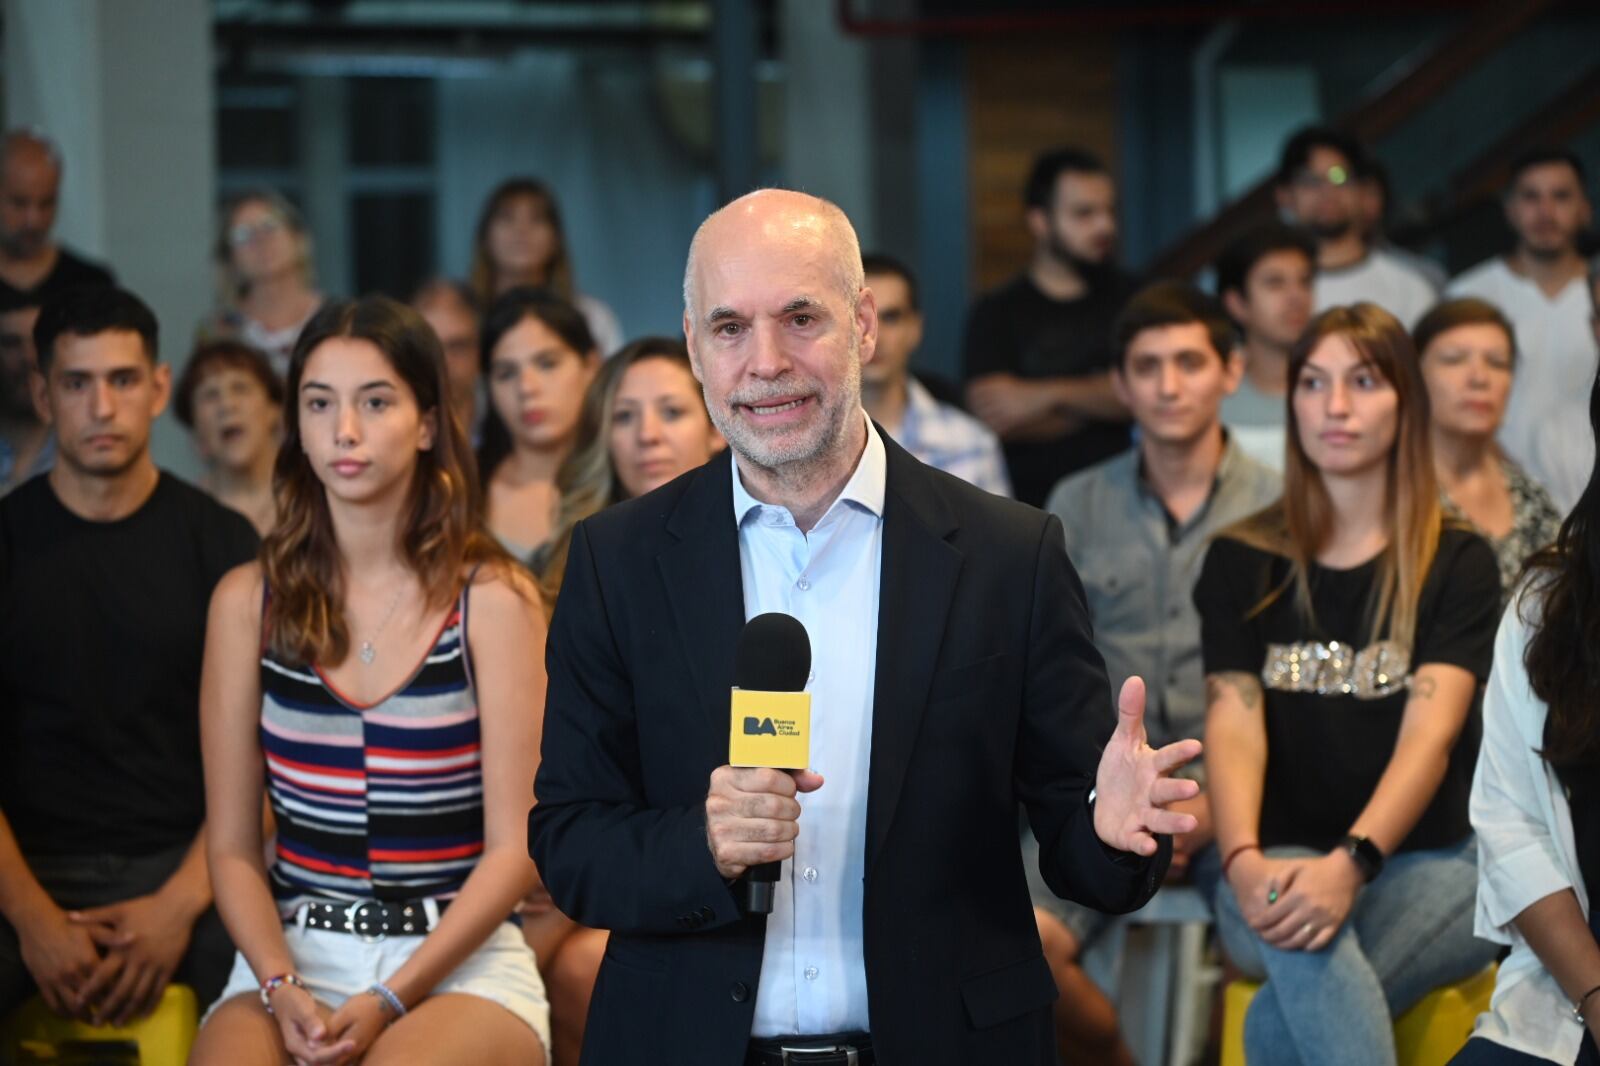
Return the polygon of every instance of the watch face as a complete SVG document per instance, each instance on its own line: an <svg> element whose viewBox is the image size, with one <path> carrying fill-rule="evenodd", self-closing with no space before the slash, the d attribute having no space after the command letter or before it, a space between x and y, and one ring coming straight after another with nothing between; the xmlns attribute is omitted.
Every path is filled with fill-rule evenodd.
<svg viewBox="0 0 1600 1066"><path fill-rule="evenodd" d="M1365 838L1352 836L1346 838L1345 847L1367 881L1373 880L1381 870L1383 863L1383 855L1371 841Z"/></svg>

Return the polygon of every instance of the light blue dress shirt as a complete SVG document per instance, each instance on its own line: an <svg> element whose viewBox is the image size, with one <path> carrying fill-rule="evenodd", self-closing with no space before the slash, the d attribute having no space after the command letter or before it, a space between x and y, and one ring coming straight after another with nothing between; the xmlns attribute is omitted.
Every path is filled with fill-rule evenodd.
<svg viewBox="0 0 1600 1066"><path fill-rule="evenodd" d="M811 639L811 768L826 778L819 791L797 797L802 807L794 860L784 862L768 922L752 1032L756 1037L870 1031L863 949L864 860L886 479L886 454L882 440L867 419L867 443L853 476L809 535L798 529L788 508L761 503L747 492L735 464L732 503L738 531L746 619L768 612L783 612L800 620Z"/></svg>

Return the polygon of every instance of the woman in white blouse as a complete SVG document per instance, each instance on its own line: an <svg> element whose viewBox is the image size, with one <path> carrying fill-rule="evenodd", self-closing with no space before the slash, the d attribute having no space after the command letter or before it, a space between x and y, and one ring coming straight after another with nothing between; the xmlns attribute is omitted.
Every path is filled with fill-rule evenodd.
<svg viewBox="0 0 1600 1066"><path fill-rule="evenodd" d="M1502 620L1483 708L1484 729L1469 811L1479 844L1479 882L1475 926L1476 935L1511 946L1500 968L1490 1011L1479 1018L1473 1037L1452 1062L1458 1066L1544 1063L1600 1065L1600 918L1586 885L1600 883L1600 481L1592 473L1587 489L1562 528L1556 545L1530 562L1530 574ZM1591 428L1600 426L1600 388L1598 384L1590 396Z"/></svg>

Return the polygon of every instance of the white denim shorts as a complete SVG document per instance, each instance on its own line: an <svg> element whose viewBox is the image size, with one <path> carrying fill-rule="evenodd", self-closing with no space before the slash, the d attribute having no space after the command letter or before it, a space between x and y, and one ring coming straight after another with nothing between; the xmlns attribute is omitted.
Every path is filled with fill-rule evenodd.
<svg viewBox="0 0 1600 1066"><path fill-rule="evenodd" d="M387 981L423 943L423 936L395 936L369 943L349 933L302 927L290 921L283 931L298 974L314 997L336 1010L349 997L362 994L375 983ZM550 1046L549 1005L532 950L527 945L518 926L503 922L478 949L434 987L432 994L463 993L487 999L505 1008L534 1030L548 1054ZM257 993L261 983L242 954L238 954L218 1004L242 993Z"/></svg>

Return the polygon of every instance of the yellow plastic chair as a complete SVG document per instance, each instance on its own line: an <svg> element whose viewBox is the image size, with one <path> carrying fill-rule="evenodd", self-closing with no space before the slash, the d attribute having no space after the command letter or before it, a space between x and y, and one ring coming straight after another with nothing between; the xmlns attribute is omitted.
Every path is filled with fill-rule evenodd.
<svg viewBox="0 0 1600 1066"><path fill-rule="evenodd" d="M50 1052L69 1042L95 1043L130 1042L138 1045L140 1066L185 1066L198 1028L198 1003L194 991L188 986L169 984L154 1012L123 1027L97 1026L55 1016L38 996L30 999L0 1023L0 1061L13 1062L25 1047L48 1059Z"/></svg>
<svg viewBox="0 0 1600 1066"><path fill-rule="evenodd" d="M1477 1014L1488 1010L1497 970L1492 964L1481 972L1461 982L1434 990L1395 1021L1394 1030L1399 1066L1444 1066L1462 1047L1472 1032ZM1225 993L1221 1066L1246 1066L1244 1047L1245 1013L1261 984L1240 980L1228 984Z"/></svg>

